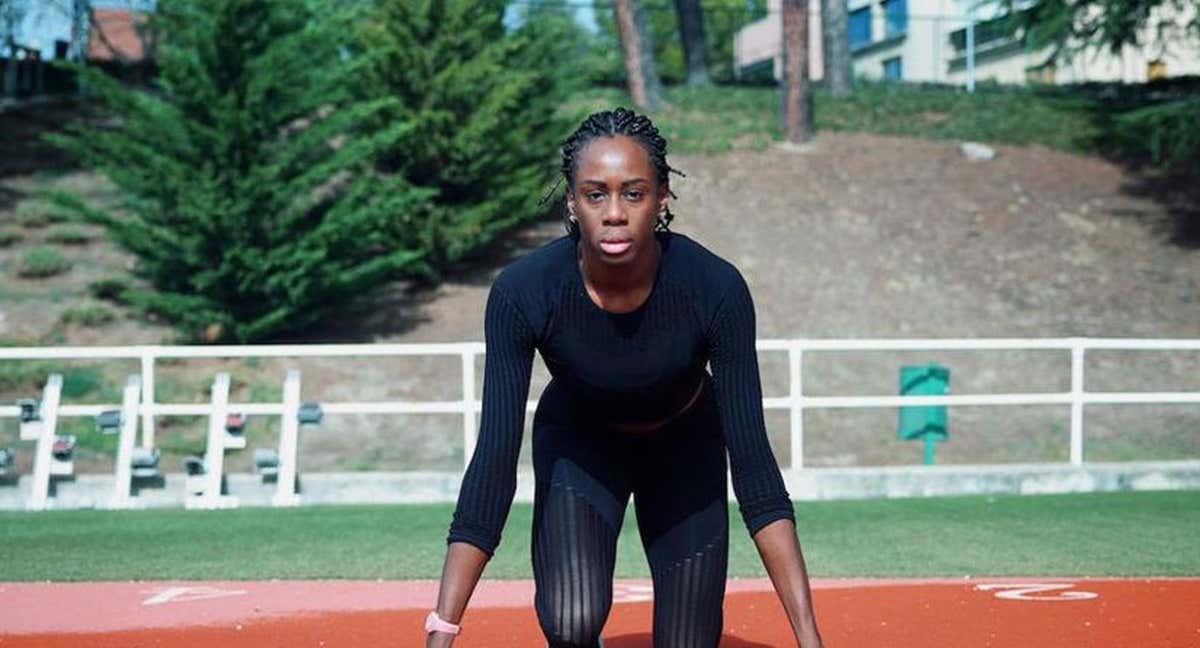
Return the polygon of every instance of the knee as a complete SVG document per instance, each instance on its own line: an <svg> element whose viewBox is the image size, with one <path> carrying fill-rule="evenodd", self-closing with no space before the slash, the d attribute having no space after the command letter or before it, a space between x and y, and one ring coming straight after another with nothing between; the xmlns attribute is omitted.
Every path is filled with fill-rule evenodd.
<svg viewBox="0 0 1200 648"><path fill-rule="evenodd" d="M608 612L607 608L598 605L586 606L574 606L570 609L548 609L545 614L539 606L539 622L548 642L549 648L599 648L600 644L600 637Z"/></svg>

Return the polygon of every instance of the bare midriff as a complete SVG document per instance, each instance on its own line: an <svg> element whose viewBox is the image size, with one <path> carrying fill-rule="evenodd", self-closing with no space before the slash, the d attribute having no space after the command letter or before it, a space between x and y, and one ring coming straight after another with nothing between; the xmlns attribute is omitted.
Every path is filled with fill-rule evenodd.
<svg viewBox="0 0 1200 648"><path fill-rule="evenodd" d="M698 384L696 389L688 403L683 406L678 412L662 420L651 422L623 423L615 423L611 424L613 428L623 432L630 432L634 433L649 432L659 429L688 411L698 399L703 389L704 382L703 378Z"/></svg>

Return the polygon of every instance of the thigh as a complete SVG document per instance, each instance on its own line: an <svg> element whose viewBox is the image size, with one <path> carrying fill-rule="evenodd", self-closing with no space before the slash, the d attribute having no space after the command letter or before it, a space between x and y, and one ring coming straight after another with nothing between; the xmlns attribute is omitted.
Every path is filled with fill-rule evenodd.
<svg viewBox="0 0 1200 648"><path fill-rule="evenodd" d="M630 490L627 463L619 449L601 437L548 416L535 416L533 446L535 477L534 519L532 533L532 558L535 582L535 607L540 624L551 646L595 646L611 608L612 582L617 540Z"/></svg>
<svg viewBox="0 0 1200 648"><path fill-rule="evenodd" d="M588 497L578 490L567 487L567 480L537 484L531 551L535 585L534 601L537 618L550 647L595 648L611 609L613 576L619 527L612 526Z"/></svg>
<svg viewBox="0 0 1200 648"><path fill-rule="evenodd" d="M540 399L533 423L532 442L532 457L535 480L535 520L539 501L551 493L563 490L584 499L609 526L617 531L621 527L626 506L632 489L633 469L629 440L602 429L585 425L569 412L563 402L566 398L556 390L553 380Z"/></svg>
<svg viewBox="0 0 1200 648"><path fill-rule="evenodd" d="M639 531L651 570L654 588L654 645L685 648L717 646L723 623L722 609L727 571L729 523L727 503L726 455L715 406L710 402L698 402L695 409L649 440L642 454L644 461L634 485L634 498Z"/></svg>

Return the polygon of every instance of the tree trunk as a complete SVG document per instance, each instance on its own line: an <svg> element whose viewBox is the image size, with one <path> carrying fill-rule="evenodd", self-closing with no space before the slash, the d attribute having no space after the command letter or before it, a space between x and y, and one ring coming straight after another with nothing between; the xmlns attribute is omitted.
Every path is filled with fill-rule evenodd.
<svg viewBox="0 0 1200 648"><path fill-rule="evenodd" d="M782 0L782 13L784 54L783 83L781 89L783 128L787 141L798 144L808 141L811 137L807 71L808 59L808 33L807 0Z"/></svg>
<svg viewBox="0 0 1200 648"><path fill-rule="evenodd" d="M710 83L706 63L707 55L707 42L704 28L703 11L699 0L675 0L676 7L686 67L686 84L691 85L702 85Z"/></svg>
<svg viewBox="0 0 1200 648"><path fill-rule="evenodd" d="M17 60L13 51L9 49L5 61L3 97L17 97L17 83L18 67Z"/></svg>
<svg viewBox="0 0 1200 648"><path fill-rule="evenodd" d="M71 19L70 44L68 56L72 61L81 62L86 61L87 53L87 39L89 20L92 11L91 0L72 0L71 7Z"/></svg>
<svg viewBox="0 0 1200 648"><path fill-rule="evenodd" d="M624 62L631 96L635 104L643 111L657 110L661 100L661 86L654 62L652 45L644 11L637 0L613 0L614 13L622 48Z"/></svg>
<svg viewBox="0 0 1200 648"><path fill-rule="evenodd" d="M822 0L823 65L823 72L826 86L834 97L846 97L852 92L852 77L851 60L848 42L848 14L845 0Z"/></svg>

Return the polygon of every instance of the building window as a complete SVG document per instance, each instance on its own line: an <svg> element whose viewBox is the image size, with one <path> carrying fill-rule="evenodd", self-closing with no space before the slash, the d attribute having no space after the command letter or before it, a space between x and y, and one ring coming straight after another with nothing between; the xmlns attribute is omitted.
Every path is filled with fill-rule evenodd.
<svg viewBox="0 0 1200 648"><path fill-rule="evenodd" d="M1017 41L1008 23L1008 18L1002 17L982 21L974 24L974 41L977 52ZM951 31L949 38L952 45L959 55L965 54L967 41L966 27Z"/></svg>
<svg viewBox="0 0 1200 648"><path fill-rule="evenodd" d="M1026 79L1027 83L1036 84L1054 84L1056 80L1056 68L1055 64L1051 62L1040 66L1031 67L1026 69Z"/></svg>
<svg viewBox="0 0 1200 648"><path fill-rule="evenodd" d="M882 62L884 78L890 80L901 80L902 76L902 62L900 57L894 57L892 58L886 59Z"/></svg>
<svg viewBox="0 0 1200 648"><path fill-rule="evenodd" d="M871 30L871 8L869 5L853 11L849 13L849 45L852 49L864 46L870 44L872 39Z"/></svg>
<svg viewBox="0 0 1200 648"><path fill-rule="evenodd" d="M1151 81L1159 79L1163 79L1167 77L1167 67L1166 62L1160 59L1155 59L1147 63L1147 81Z"/></svg>
<svg viewBox="0 0 1200 648"><path fill-rule="evenodd" d="M901 35L905 33L907 29L907 0L884 0L883 5L885 17L885 37L891 37Z"/></svg>

